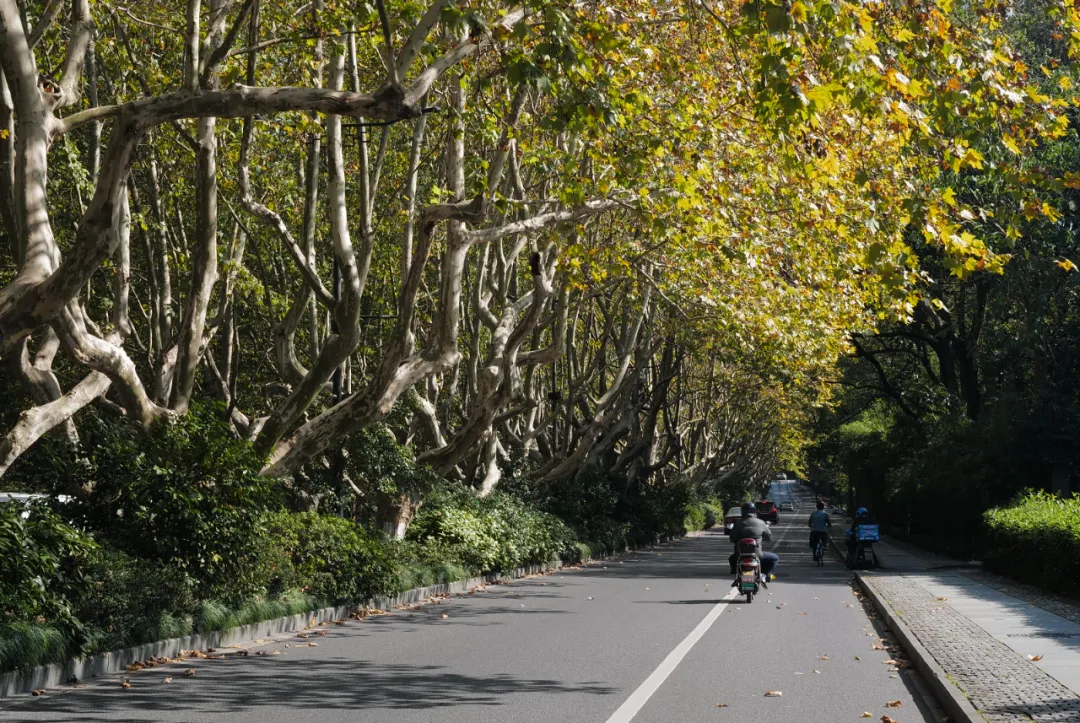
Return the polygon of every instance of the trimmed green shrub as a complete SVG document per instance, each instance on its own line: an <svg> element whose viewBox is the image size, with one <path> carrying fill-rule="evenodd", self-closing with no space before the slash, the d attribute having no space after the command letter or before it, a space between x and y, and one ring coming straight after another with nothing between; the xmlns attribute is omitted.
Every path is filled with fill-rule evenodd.
<svg viewBox="0 0 1080 723"><path fill-rule="evenodd" d="M189 635L193 630L192 611L196 608L195 582L182 570L174 566L134 557L118 550L101 548L87 562L85 570L86 586L84 592L75 602L75 614L86 627L88 638L86 649L97 651L114 649L156 640Z"/></svg>
<svg viewBox="0 0 1080 723"><path fill-rule="evenodd" d="M687 533L705 529L706 525L706 510L704 504L694 504L688 509L683 525L684 529Z"/></svg>
<svg viewBox="0 0 1080 723"><path fill-rule="evenodd" d="M280 506L278 483L257 474L262 462L248 442L234 438L228 426L213 408L196 407L178 422L155 424L148 436L124 420L110 420L82 425L85 461L73 462L58 472L63 480L55 486L77 498L62 511L78 526L126 553L183 571L195 582L200 598L239 600L261 593L266 583L259 561L263 537L262 520L265 513Z"/></svg>
<svg viewBox="0 0 1080 723"><path fill-rule="evenodd" d="M576 536L566 524L553 515L538 511L512 495L496 492L482 498L467 488L449 485L434 491L414 520L408 535L409 540L439 543L453 553L468 570L479 573L510 570L529 564L542 564L556 559L575 544Z"/></svg>
<svg viewBox="0 0 1080 723"><path fill-rule="evenodd" d="M360 525L342 518L309 512L297 513L280 512L268 515L264 520L268 551L262 562L272 592L296 587L317 598L332 603L364 600L396 591L396 578L390 551L384 543L373 537Z"/></svg>
<svg viewBox="0 0 1080 723"><path fill-rule="evenodd" d="M983 562L988 569L1059 592L1080 597L1080 496L1063 499L1041 491L1028 490L1010 506L990 509L984 515L989 546Z"/></svg>
<svg viewBox="0 0 1080 723"><path fill-rule="evenodd" d="M58 630L67 638L77 638L81 627L73 614L71 602L85 587L83 565L95 548L94 541L68 524L44 503L0 502L0 622L0 626L12 622L30 622ZM51 645L53 639L50 632L46 637Z"/></svg>
<svg viewBox="0 0 1080 723"><path fill-rule="evenodd" d="M710 529L714 527L724 519L725 511L721 503L717 501L703 503L705 510L705 518L704 529Z"/></svg>
<svg viewBox="0 0 1080 723"><path fill-rule="evenodd" d="M470 576L470 571L461 559L460 551L435 540L429 539L422 542L413 540L398 541L393 543L394 565L396 588L395 593L415 588L447 583L465 579Z"/></svg>

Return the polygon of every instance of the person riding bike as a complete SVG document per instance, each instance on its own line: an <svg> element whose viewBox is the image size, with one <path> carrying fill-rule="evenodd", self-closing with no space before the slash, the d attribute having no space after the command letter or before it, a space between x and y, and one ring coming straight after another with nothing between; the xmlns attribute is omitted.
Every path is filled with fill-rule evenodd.
<svg viewBox="0 0 1080 723"><path fill-rule="evenodd" d="M849 561L854 559L858 542L858 527L865 525L876 525L875 521L870 517L867 508L861 507L856 510L856 515L846 541Z"/></svg>
<svg viewBox="0 0 1080 723"><path fill-rule="evenodd" d="M831 520L829 515L825 510L825 503L819 500L816 505L816 511L811 514L808 521L808 525L811 529L809 544L811 549L815 551L819 540L823 546L828 544L828 529L831 528Z"/></svg>
<svg viewBox="0 0 1080 723"><path fill-rule="evenodd" d="M757 510L753 503L747 502L742 505L741 512L741 518L735 525L729 535L730 541L736 545L736 549L729 558L730 574L735 575L738 553L738 544L740 540L750 538L756 541L758 550L757 554L761 562L761 572L764 579L769 580L779 561L779 557L774 553L763 551L762 540L771 541L772 537L770 527L757 517Z"/></svg>

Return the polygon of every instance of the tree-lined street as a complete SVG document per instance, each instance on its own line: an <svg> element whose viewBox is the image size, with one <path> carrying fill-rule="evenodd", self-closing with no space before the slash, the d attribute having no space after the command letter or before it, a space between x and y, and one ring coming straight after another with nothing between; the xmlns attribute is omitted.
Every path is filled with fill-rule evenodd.
<svg viewBox="0 0 1080 723"><path fill-rule="evenodd" d="M226 660L198 660L128 674L132 688L120 688L121 677L89 683L89 687L3 705L0 720L51 721L225 721L261 723L300 721L418 722L431 720L470 721L489 716L515 723L555 720L656 723L732 720L761 723L796 717L809 723L857 720L863 711L889 715L886 702L901 700L902 721L934 721L911 675L889 672L889 652L873 649L880 632L852 590L850 573L833 560L823 569L812 565L803 512L780 522L771 548L783 557L778 580L749 606L738 597L725 604L730 582L726 567L730 547L722 533L714 532L584 567L504 585L415 610L330 627L327 636L254 646L245 658L230 652ZM713 621L680 660L668 658L707 618ZM808 493L796 490L792 499L805 502ZM193 677L182 676L189 664L197 670ZM768 691L780 691L783 697L765 698Z"/></svg>
<svg viewBox="0 0 1080 723"><path fill-rule="evenodd" d="M1074 720L1078 710L1072 639L1080 572L1080 278L1080 0L173 0L0 0L0 698L0 716L23 720L470 720L692 723L696 721L936 721L913 667L956 723ZM781 556L777 583L749 605L730 593L724 524L769 499L781 507L767 548ZM852 573L838 559L812 565L806 522L817 498L872 528L883 569Z"/></svg>

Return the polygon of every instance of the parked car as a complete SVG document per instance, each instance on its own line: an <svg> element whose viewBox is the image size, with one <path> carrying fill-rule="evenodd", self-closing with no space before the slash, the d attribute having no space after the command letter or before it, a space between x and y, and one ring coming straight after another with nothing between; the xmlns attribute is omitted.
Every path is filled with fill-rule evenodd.
<svg viewBox="0 0 1080 723"><path fill-rule="evenodd" d="M730 533L742 515L740 506L734 506L736 507L729 508L725 515L724 524L725 533Z"/></svg>
<svg viewBox="0 0 1080 723"><path fill-rule="evenodd" d="M788 502L783 502L779 504L779 511L794 511L793 505Z"/></svg>
<svg viewBox="0 0 1080 723"><path fill-rule="evenodd" d="M774 524L778 524L778 507L770 500L761 500L755 504L759 518L766 521Z"/></svg>

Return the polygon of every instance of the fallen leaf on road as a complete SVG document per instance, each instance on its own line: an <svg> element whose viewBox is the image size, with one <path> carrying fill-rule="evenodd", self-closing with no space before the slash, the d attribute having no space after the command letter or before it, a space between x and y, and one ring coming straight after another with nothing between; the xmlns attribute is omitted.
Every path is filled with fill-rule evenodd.
<svg viewBox="0 0 1080 723"><path fill-rule="evenodd" d="M136 663L134 664L130 664L126 666L126 670L130 672L135 672L140 670L144 667L140 664Z"/></svg>
<svg viewBox="0 0 1080 723"><path fill-rule="evenodd" d="M858 656L854 656L854 660L859 661L861 661L861 658Z"/></svg>
<svg viewBox="0 0 1080 723"><path fill-rule="evenodd" d="M851 604L847 604L846 607L850 608L854 608L855 606Z"/></svg>
<svg viewBox="0 0 1080 723"><path fill-rule="evenodd" d="M937 597L936 600L939 601L946 601L949 599L946 597Z"/></svg>
<svg viewBox="0 0 1080 723"><path fill-rule="evenodd" d="M820 670L816 669L815 669L812 671L816 674L820 674Z"/></svg>
<svg viewBox="0 0 1080 723"><path fill-rule="evenodd" d="M591 596L589 597L587 597L586 600L591 600L595 599Z"/></svg>
<svg viewBox="0 0 1080 723"><path fill-rule="evenodd" d="M896 723L898 722L894 719L886 715L884 715L880 718L881 723Z"/></svg>
<svg viewBox="0 0 1080 723"><path fill-rule="evenodd" d="M126 680L121 681L121 688L122 688L126 689L131 688L131 684Z"/></svg>
<svg viewBox="0 0 1080 723"><path fill-rule="evenodd" d="M872 718L873 714L869 712L863 712L860 717L863 718Z"/></svg>
<svg viewBox="0 0 1080 723"><path fill-rule="evenodd" d="M318 647L319 645L319 643L311 642L307 644L310 647Z"/></svg>
<svg viewBox="0 0 1080 723"><path fill-rule="evenodd" d="M782 691L767 691L764 695L764 697L782 697Z"/></svg>
<svg viewBox="0 0 1080 723"><path fill-rule="evenodd" d="M441 617L441 619L448 619L448 614L442 614Z"/></svg>
<svg viewBox="0 0 1080 723"><path fill-rule="evenodd" d="M821 655L823 656L819 656L819 659L825 661L831 660L830 659L830 657L826 655Z"/></svg>
<svg viewBox="0 0 1080 723"><path fill-rule="evenodd" d="M271 652L270 651L269 655L279 655L283 654L282 651L278 650L275 650Z"/></svg>
<svg viewBox="0 0 1080 723"><path fill-rule="evenodd" d="M782 609L782 605L778 605L777 604L776 609Z"/></svg>
<svg viewBox="0 0 1080 723"><path fill-rule="evenodd" d="M719 708L724 708L728 707L728 704L724 703L718 703L716 707Z"/></svg>
<svg viewBox="0 0 1080 723"><path fill-rule="evenodd" d="M893 708L897 708L902 706L902 701L898 700L894 701L886 702L886 707Z"/></svg>
<svg viewBox="0 0 1080 723"><path fill-rule="evenodd" d="M196 674L196 670L193 668L189 668L184 671L184 675L187 676L193 676Z"/></svg>
<svg viewBox="0 0 1080 723"><path fill-rule="evenodd" d="M163 678L162 683L172 683L173 679L170 675L169 677L167 677Z"/></svg>
<svg viewBox="0 0 1080 723"><path fill-rule="evenodd" d="M897 661L890 659L882 662L885 664L888 665L900 665Z"/></svg>
<svg viewBox="0 0 1080 723"><path fill-rule="evenodd" d="M46 693L46 689L36 689L32 691L32 696L40 696L45 694Z"/></svg>
<svg viewBox="0 0 1080 723"><path fill-rule="evenodd" d="M800 614L803 616L807 616L809 614L806 612L801 612Z"/></svg>
<svg viewBox="0 0 1080 723"><path fill-rule="evenodd" d="M1029 655L1029 660L1030 660L1034 662L1040 661L1043 657L1043 655Z"/></svg>
<svg viewBox="0 0 1080 723"><path fill-rule="evenodd" d="M651 589L649 587L645 587L646 592L647 591Z"/></svg>
<svg viewBox="0 0 1080 723"><path fill-rule="evenodd" d="M872 649L875 650L886 650L885 646L875 643L876 644L872 644Z"/></svg>

